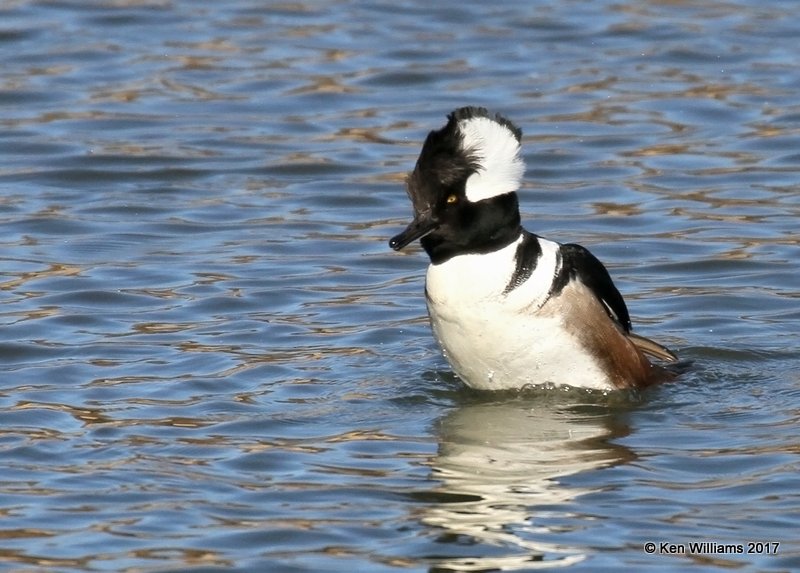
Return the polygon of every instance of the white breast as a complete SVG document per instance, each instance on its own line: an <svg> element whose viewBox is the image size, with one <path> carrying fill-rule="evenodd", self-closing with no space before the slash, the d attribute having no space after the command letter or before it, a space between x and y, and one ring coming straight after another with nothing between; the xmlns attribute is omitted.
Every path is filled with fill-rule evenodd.
<svg viewBox="0 0 800 573"><path fill-rule="evenodd" d="M518 241L499 251L490 254L456 256L441 264L428 266L426 287L431 324L446 357L456 373L468 385L477 389L510 389L532 384L560 384L610 390L612 385L595 360L565 328L561 315L549 311L546 305L552 282L559 268L558 244L539 238L542 254L535 269L527 281L509 293L504 294L515 267L515 255L521 236Z"/></svg>

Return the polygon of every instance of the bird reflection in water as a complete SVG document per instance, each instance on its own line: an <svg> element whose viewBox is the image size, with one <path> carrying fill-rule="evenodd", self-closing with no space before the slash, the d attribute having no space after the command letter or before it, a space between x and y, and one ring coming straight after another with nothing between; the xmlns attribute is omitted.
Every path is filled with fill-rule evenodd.
<svg viewBox="0 0 800 573"><path fill-rule="evenodd" d="M441 484L431 495L436 502L426 507L422 522L442 530L438 543L459 545L452 557L440 556L433 560L431 571L513 571L570 566L586 559L585 548L552 542L557 533L542 522L570 514L574 519L575 507L559 508L591 490L561 484L560 478L629 461L633 457L629 450L609 441L628 434L617 407L594 401L590 404L565 401L562 390L551 390L545 394L558 394L558 399L516 398L501 402L467 404L450 413L440 421L438 454L433 462L432 474Z"/></svg>

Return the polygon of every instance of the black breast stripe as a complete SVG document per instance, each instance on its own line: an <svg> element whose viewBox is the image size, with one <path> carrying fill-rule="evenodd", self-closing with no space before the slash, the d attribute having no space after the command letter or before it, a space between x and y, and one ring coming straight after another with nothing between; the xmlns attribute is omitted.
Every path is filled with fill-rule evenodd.
<svg viewBox="0 0 800 573"><path fill-rule="evenodd" d="M503 292L504 296L508 294L526 281L531 275L537 264L542 252L537 236L527 232L524 232L522 240L518 246L515 255L515 268Z"/></svg>

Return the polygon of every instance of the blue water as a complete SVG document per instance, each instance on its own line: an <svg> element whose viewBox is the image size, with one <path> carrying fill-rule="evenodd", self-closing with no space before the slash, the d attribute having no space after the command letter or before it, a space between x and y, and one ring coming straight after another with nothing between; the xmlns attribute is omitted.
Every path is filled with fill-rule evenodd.
<svg viewBox="0 0 800 573"><path fill-rule="evenodd" d="M30 1L0 5L0 570L24 572L171 571L378 572L528 571L558 567L576 571L791 571L800 569L800 425L798 222L800 214L800 77L796 4L789 1L644 2L640 1L464 2ZM417 248L394 254L386 243L412 215L403 187L425 135L458 106L479 104L503 113L522 127L528 172L521 199L526 227L551 239L584 243L606 263L627 300L637 331L669 345L694 366L678 382L636 394L554 390L494 395L467 391L453 375L428 330L423 292L426 256ZM724 549L669 552L696 542L720 543Z"/></svg>

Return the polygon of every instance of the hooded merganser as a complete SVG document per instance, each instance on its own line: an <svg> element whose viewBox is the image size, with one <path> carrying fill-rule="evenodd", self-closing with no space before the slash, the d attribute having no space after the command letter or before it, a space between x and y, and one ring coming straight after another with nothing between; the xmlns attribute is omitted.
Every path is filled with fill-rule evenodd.
<svg viewBox="0 0 800 573"><path fill-rule="evenodd" d="M671 363L678 359L670 350L651 340L632 333L629 313L624 301L603 264L585 248L576 244L559 244L530 233L521 226L517 194L525 169L520 153L521 130L505 118L478 107L463 107L449 114L446 126L428 134L414 169L407 181L407 192L414 209L414 219L404 231L390 240L391 249L399 250L418 239L430 258L425 291L432 328L454 372L471 388L491 390L509 389L542 384L565 385L603 390L642 387L672 378L674 373L648 360L647 356Z"/></svg>

